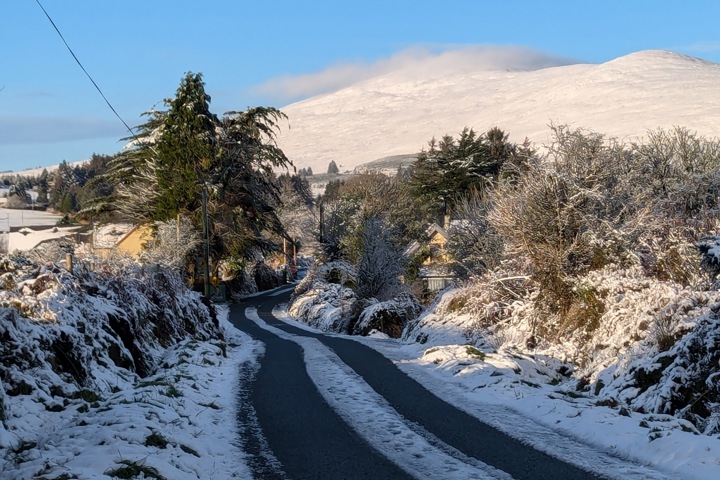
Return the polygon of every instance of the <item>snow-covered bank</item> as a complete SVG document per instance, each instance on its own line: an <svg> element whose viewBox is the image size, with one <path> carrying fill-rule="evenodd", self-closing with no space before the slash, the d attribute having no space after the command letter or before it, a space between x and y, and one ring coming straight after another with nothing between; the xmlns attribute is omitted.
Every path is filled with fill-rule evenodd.
<svg viewBox="0 0 720 480"><path fill-rule="evenodd" d="M97 273L79 268L72 274L55 265L37 266L21 257L3 258L0 264L0 339L0 471L0 478L90 479L144 472L147 478L249 478L249 471L237 442L235 411L238 366L251 352L252 341L228 325L226 309L216 316L196 294L187 290L178 276L166 271L129 266Z"/></svg>
<svg viewBox="0 0 720 480"><path fill-rule="evenodd" d="M489 356L501 355L529 359L536 365L529 369L543 374L541 378L526 378L531 382L562 384L566 389L618 410L643 414L668 414L676 416L685 429L714 436L720 435L718 400L720 396L720 323L717 313L720 309L720 293L714 290L703 291L647 276L640 267L624 268L609 267L588 274L580 282L600 305L595 316L585 311L578 317L587 327L553 337L539 337L534 345L528 345L528 339L543 328L553 327L554 318L543 317L529 298L520 298L508 303L492 301L492 280L445 293L436 304L406 330L403 338L421 343L425 352L448 345L473 345ZM442 356L434 361L441 363L445 360Z"/></svg>
<svg viewBox="0 0 720 480"><path fill-rule="evenodd" d="M348 333L358 335L367 335L376 332L395 338L399 337L408 321L417 317L421 311L421 306L415 297L407 292L399 292L392 298L381 301L375 298L358 299L352 287L357 283L357 274L351 265L343 261L332 261L312 268L296 288L288 310L292 316L311 326L327 332Z"/></svg>
<svg viewBox="0 0 720 480"><path fill-rule="evenodd" d="M400 368L438 396L504 432L552 455L596 467L602 464L602 453L608 454L659 470L669 477L688 480L708 480L720 477L720 439L687 431L687 423L669 415L637 413L601 405L591 394L575 392L573 384L548 382L546 357L509 351L481 356L465 345L450 345L426 349L417 343L403 344L397 341L354 337L372 346L397 363ZM585 444L586 448L573 450L557 439L563 437L574 438ZM549 436L533 425L535 421L558 436ZM626 478L618 468L614 468L612 478Z"/></svg>
<svg viewBox="0 0 720 480"><path fill-rule="evenodd" d="M494 279L446 292L416 320L410 322L401 339L350 337L375 347L437 395L502 430L556 456L587 457L587 452L567 451L529 427L528 417L560 434L573 437L595 449L659 469L670 476L686 479L720 478L720 412L717 401L720 347L720 294L716 291L701 291L649 277L639 268L618 269L610 267L587 274L582 284L604 302L595 327L553 340L543 338L528 346L527 340L553 318L544 318L533 307L530 297L499 301L499 283ZM304 324L327 330L338 307L325 288L306 289L288 311Z"/></svg>

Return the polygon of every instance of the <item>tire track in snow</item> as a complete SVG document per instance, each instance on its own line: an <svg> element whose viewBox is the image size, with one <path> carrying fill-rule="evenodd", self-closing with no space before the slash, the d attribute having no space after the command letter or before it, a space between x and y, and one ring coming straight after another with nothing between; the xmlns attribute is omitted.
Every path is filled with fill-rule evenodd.
<svg viewBox="0 0 720 480"><path fill-rule="evenodd" d="M245 332L264 346L264 355L255 362L260 368L256 371L252 382L247 385L245 401L253 408L258 429L266 441L266 448L281 465L286 477L296 479L396 480L413 478L395 464L382 455L344 421L340 415L326 402L309 376L305 367L302 347L296 343L276 335L262 328L243 314L240 306L233 306L231 310L229 319L236 327ZM255 452L256 465L264 466L266 462ZM274 304L273 300L266 297L260 302L269 305ZM264 478L256 467L257 478ZM260 454L264 448L260 444Z"/></svg>
<svg viewBox="0 0 720 480"><path fill-rule="evenodd" d="M568 435L537 423L506 407L469 405L460 398L453 395L443 387L442 382L428 377L420 367L411 368L406 365L396 367L444 402L472 417L486 429L490 427L521 443L515 453L520 461L523 454L523 449L529 448L586 471L584 476L571 478L598 478L656 480L668 480L674 477L637 462L615 455L611 452L603 451L581 442ZM369 349L366 339L350 339L337 335L320 333L308 327L291 325L287 321L292 321L284 308L276 308L272 313L277 325L284 329L300 332L310 338L322 338L322 343L334 348L346 342L357 342ZM521 478L566 478L535 470L520 473ZM359 372L361 377L369 374L367 365L361 365L357 361L346 363ZM373 352L380 356L389 367L393 367L393 362L373 348ZM476 454L462 447L456 447L474 458ZM487 440L478 429L479 443ZM384 368L375 364L372 368ZM356 351L354 356L359 357L366 354L359 355Z"/></svg>
<svg viewBox="0 0 720 480"><path fill-rule="evenodd" d="M248 454L248 463L255 478L261 478L265 480L288 480L281 464L273 454L260 427L250 394L252 390L251 386L257 375L260 365L257 360L250 360L242 363L241 367L238 394L238 406L237 418L242 434L241 448ZM264 349L260 342L255 342L259 345L253 351L260 359L264 354Z"/></svg>
<svg viewBox="0 0 720 480"><path fill-rule="evenodd" d="M317 339L294 335L268 325L260 318L255 307L248 307L245 312L246 317L254 321L261 327L284 339L295 342L303 348L307 372L328 404L361 436L384 456L411 475L419 479L436 478L464 480L470 479L485 480L510 480L512 476L459 452L416 425L411 425L399 414L353 370L341 361L339 357Z"/></svg>

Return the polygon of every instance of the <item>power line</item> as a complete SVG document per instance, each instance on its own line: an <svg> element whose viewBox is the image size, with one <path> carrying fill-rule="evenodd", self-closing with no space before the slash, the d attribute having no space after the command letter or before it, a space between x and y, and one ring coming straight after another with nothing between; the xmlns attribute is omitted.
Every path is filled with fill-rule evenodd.
<svg viewBox="0 0 720 480"><path fill-rule="evenodd" d="M64 37L55 23L43 6L39 0L36 0L36 2L42 10L60 37L62 41L77 63L85 74L89 79L100 94L108 106L119 120L120 120L133 137L137 138L133 131L118 113L106 97L98 85L82 64L66 41Z"/></svg>

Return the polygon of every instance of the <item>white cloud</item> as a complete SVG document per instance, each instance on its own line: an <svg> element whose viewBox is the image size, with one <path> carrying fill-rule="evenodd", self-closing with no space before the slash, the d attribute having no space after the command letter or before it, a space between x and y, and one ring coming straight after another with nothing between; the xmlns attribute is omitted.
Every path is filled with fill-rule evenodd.
<svg viewBox="0 0 720 480"><path fill-rule="evenodd" d="M687 46L680 49L685 51L696 52L711 53L720 52L720 41L702 41Z"/></svg>
<svg viewBox="0 0 720 480"><path fill-rule="evenodd" d="M532 70L575 63L569 59L550 55L524 47L504 46L486 46L479 45L466 47L436 47L418 46L401 51L388 58L379 59L374 64L356 63L347 63L331 66L320 72L285 76L274 78L256 87L253 92L284 101L295 100L338 90L364 80L399 70L406 70L409 75L425 76L429 73L454 71L458 73L471 70Z"/></svg>

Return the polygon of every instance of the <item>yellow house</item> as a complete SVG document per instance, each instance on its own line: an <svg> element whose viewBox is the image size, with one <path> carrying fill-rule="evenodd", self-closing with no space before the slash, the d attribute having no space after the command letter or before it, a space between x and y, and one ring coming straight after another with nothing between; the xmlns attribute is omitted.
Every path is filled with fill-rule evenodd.
<svg viewBox="0 0 720 480"><path fill-rule="evenodd" d="M447 263L450 259L446 246L449 239L449 236L446 230L436 224L432 224L425 233L429 239L428 242L430 249L430 255L424 262L424 264L428 265L436 263Z"/></svg>
<svg viewBox="0 0 720 480"><path fill-rule="evenodd" d="M153 235L152 228L148 225L114 224L110 224L96 227L93 234L93 248L94 254L104 259L108 259L115 255L126 255L134 258L138 257L147 242L152 239Z"/></svg>
<svg viewBox="0 0 720 480"><path fill-rule="evenodd" d="M447 263L450 259L449 255L446 248L449 237L447 230L434 223L426 229L423 241L413 241L405 250L404 255L409 258L414 255L424 247L429 247L429 255L423 262L424 265Z"/></svg>
<svg viewBox="0 0 720 480"><path fill-rule="evenodd" d="M423 268L420 269L418 277L425 283L426 288L430 291L436 291L441 290L454 282L455 277L447 268L448 264L451 260L450 256L447 250L447 243L449 239L449 235L447 229L433 223L426 229L423 241L414 241L405 249L404 254L407 258L411 258L425 247L429 247L429 256L423 260ZM446 225L450 221L446 219Z"/></svg>

